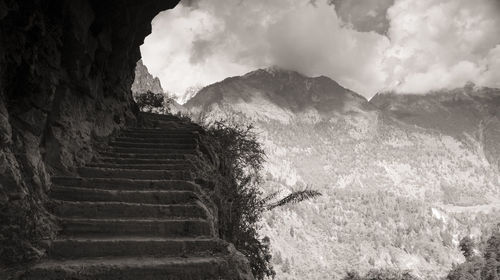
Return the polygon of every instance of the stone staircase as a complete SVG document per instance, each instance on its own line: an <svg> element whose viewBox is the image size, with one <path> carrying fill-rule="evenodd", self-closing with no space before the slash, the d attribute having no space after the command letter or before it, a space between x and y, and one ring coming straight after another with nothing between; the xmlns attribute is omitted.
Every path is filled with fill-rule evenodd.
<svg viewBox="0 0 500 280"><path fill-rule="evenodd" d="M144 114L144 118L155 124L155 128L132 128L122 131L94 161L78 170L79 176L71 177L52 177L53 185L47 207L59 220L61 231L57 239L48 244L46 259L32 267L23 275L23 279L220 279L253 279L250 272L235 267L232 247L217 238L214 232L214 226L209 213L200 199L200 186L193 182L189 162L185 157L197 154L196 127L184 123L176 117Z"/></svg>

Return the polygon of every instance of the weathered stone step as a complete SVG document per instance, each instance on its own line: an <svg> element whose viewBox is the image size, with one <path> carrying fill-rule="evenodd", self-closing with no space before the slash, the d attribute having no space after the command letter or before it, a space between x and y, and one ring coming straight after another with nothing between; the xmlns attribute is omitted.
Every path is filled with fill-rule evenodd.
<svg viewBox="0 0 500 280"><path fill-rule="evenodd" d="M143 165L150 164L156 164L160 165L165 164L170 164L189 165L189 162L183 159L161 159L131 158L109 157L99 157L101 158L97 158L97 162L95 163L101 163L124 164L145 164Z"/></svg>
<svg viewBox="0 0 500 280"><path fill-rule="evenodd" d="M150 132L128 131L122 131L120 135L120 137L136 138L159 139L195 139L195 135L192 133L173 133L165 132L167 133L155 132Z"/></svg>
<svg viewBox="0 0 500 280"><path fill-rule="evenodd" d="M124 190L142 191L143 190L150 191L154 190L171 191L190 191L197 192L198 188L197 185L191 182L183 180L138 180L122 178L93 178L67 177L59 176L57 177L52 177L52 183L56 185L68 187L74 187L95 189Z"/></svg>
<svg viewBox="0 0 500 280"><path fill-rule="evenodd" d="M117 137L114 141L133 143L157 143L161 144L178 143L195 143L195 138L191 137L180 138L154 138L146 137L148 138L127 137Z"/></svg>
<svg viewBox="0 0 500 280"><path fill-rule="evenodd" d="M119 178L140 179L144 179L187 180L191 180L192 178L191 172L184 170L149 170L127 169L101 168L97 167L82 167L78 169L78 172L81 177L94 178Z"/></svg>
<svg viewBox="0 0 500 280"><path fill-rule="evenodd" d="M121 147L115 147L111 146L104 152L119 153L128 153L152 155L165 154L195 154L196 152L195 148L193 147L179 148L143 148Z"/></svg>
<svg viewBox="0 0 500 280"><path fill-rule="evenodd" d="M180 153L177 150L177 153L164 153L148 154L140 153L142 154L126 152L125 153L121 153L109 151L101 151L99 154L104 157L122 158L145 159L161 159L165 160L170 159L185 159L187 155Z"/></svg>
<svg viewBox="0 0 500 280"><path fill-rule="evenodd" d="M67 201L78 201L101 202L127 202L136 203L159 204L183 204L194 203L199 199L193 189L187 190L115 190L79 187L71 187L53 186L50 193L50 198Z"/></svg>
<svg viewBox="0 0 500 280"><path fill-rule="evenodd" d="M174 256L198 256L222 253L225 251L225 246L219 241L215 239L201 238L165 238L143 237L137 237L111 238L80 238L60 239L53 241L48 250L49 257L56 259L97 258L95 257L118 257L149 256L159 256L163 257Z"/></svg>
<svg viewBox="0 0 500 280"><path fill-rule="evenodd" d="M148 170L188 170L192 166L186 163L182 164L135 164L113 163L91 163L87 165L87 167L108 168L121 169L125 169Z"/></svg>
<svg viewBox="0 0 500 280"><path fill-rule="evenodd" d="M159 149L196 149L196 145L193 143L142 143L126 142L116 141L112 141L108 144L112 147L129 148L138 148Z"/></svg>
<svg viewBox="0 0 500 280"><path fill-rule="evenodd" d="M181 218L198 218L203 219L207 217L205 210L196 204L148 204L140 203L118 202L108 202L68 201L60 201L54 200L47 204L47 208L54 214L60 217L67 218L83 218L98 219L121 218L172 218L176 217Z"/></svg>
<svg viewBox="0 0 500 280"><path fill-rule="evenodd" d="M92 259L84 259L64 261L47 261L36 265L27 272L22 278L28 280L64 280L69 279L80 280L109 280L113 279L128 280L211 280L232 279L237 280L226 274L232 269L226 261L220 257L203 257L181 258L177 257L157 258L112 258L104 259L100 258Z"/></svg>
<svg viewBox="0 0 500 280"><path fill-rule="evenodd" d="M208 221L200 219L88 219L64 218L60 220L63 236L122 236L137 235L163 237L204 237L213 236Z"/></svg>
<svg viewBox="0 0 500 280"><path fill-rule="evenodd" d="M136 133L155 134L159 134L178 135L190 135L192 136L195 131L193 128L176 128L172 129L158 128L130 128L122 130L123 133Z"/></svg>
<svg viewBox="0 0 500 280"><path fill-rule="evenodd" d="M148 119L156 120L157 119L166 120L170 120L181 121L180 118L174 115L168 114L158 114L145 112L141 112L140 115L145 118Z"/></svg>

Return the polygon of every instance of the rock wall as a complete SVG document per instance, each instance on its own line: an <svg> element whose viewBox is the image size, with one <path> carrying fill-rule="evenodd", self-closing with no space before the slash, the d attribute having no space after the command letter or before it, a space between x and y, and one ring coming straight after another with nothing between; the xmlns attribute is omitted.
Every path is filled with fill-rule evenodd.
<svg viewBox="0 0 500 280"><path fill-rule="evenodd" d="M139 47L151 30L151 21L158 12L175 7L179 0L0 0L0 236L0 263L14 263L31 259L43 254L39 249L39 240L52 237L55 227L42 205L50 185L50 175L72 173L74 169L91 159L96 143L126 124L133 124L136 120L137 108L133 102L130 88L134 78L134 68L140 57Z"/></svg>

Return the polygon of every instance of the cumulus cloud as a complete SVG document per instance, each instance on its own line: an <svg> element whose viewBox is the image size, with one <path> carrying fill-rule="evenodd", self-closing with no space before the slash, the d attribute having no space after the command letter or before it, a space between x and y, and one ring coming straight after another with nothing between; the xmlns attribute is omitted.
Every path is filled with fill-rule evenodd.
<svg viewBox="0 0 500 280"><path fill-rule="evenodd" d="M358 0L330 0L330 3L334 5L336 12L343 21L352 25L356 30L365 32L374 31L381 34L386 34L390 24L388 18L386 17L387 9L393 5L394 0L378 0L374 1Z"/></svg>
<svg viewBox="0 0 500 280"><path fill-rule="evenodd" d="M326 75L343 85L369 97L381 90L390 89L400 92L424 92L435 89L463 86L468 80L483 85L499 87L500 65L500 3L496 0L421 0L417 1L409 0L281 0L273 1L261 0L245 1L223 0L190 0L172 10L161 13L152 21L153 31L141 48L144 62L153 74L160 78L164 87L181 97L188 87L210 84L230 76L243 74L254 69L275 65L298 71L307 75Z"/></svg>
<svg viewBox="0 0 500 280"><path fill-rule="evenodd" d="M387 81L387 86L402 92L413 92L420 93L436 89L462 86L469 81L482 85L499 86L498 81L494 76L500 77L495 51L500 45L500 3L496 0L480 0L476 1L460 0L444 0L440 1L428 0L398 0L388 11L388 17L391 23L388 35L391 41L391 45L384 54L384 72L388 74Z"/></svg>

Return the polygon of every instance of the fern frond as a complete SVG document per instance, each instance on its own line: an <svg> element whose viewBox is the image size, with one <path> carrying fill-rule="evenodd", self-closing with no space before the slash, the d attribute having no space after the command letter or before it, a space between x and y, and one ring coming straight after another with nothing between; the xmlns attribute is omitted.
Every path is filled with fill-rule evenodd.
<svg viewBox="0 0 500 280"><path fill-rule="evenodd" d="M275 203L267 206L268 210L274 209L274 208L282 206L289 204L294 204L323 195L319 192L314 190L308 189L307 189L299 191L295 191Z"/></svg>

